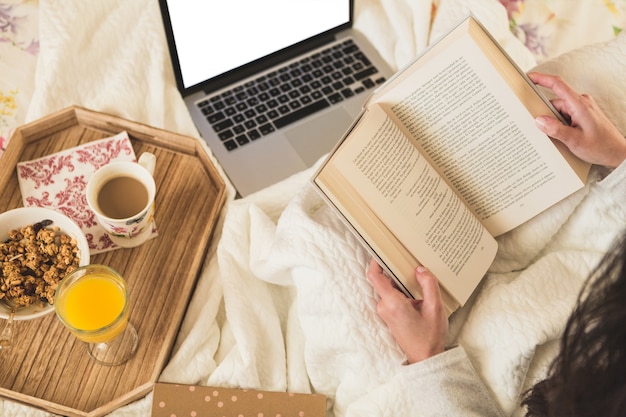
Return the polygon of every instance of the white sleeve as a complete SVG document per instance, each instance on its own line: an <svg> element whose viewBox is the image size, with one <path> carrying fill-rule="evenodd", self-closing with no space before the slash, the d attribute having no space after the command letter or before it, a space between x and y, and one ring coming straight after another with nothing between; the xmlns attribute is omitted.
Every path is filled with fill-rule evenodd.
<svg viewBox="0 0 626 417"><path fill-rule="evenodd" d="M420 416L428 417L433 416L461 416L504 417L503 413L492 394L478 375L462 347L455 347L443 353L417 363L405 366L401 372L401 376L405 381L406 387L411 393L412 401Z"/></svg>
<svg viewBox="0 0 626 417"><path fill-rule="evenodd" d="M616 197L616 201L620 201L622 199L619 197L626 197L626 161L623 161L618 167L611 171L602 179L598 183L599 187L604 189L611 190L612 194ZM604 168L597 168L601 170Z"/></svg>

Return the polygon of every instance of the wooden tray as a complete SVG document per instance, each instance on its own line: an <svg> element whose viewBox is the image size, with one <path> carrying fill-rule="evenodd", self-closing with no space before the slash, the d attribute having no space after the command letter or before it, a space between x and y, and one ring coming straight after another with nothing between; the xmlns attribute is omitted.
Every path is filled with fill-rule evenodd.
<svg viewBox="0 0 626 417"><path fill-rule="evenodd" d="M14 322L14 348L0 352L0 396L67 416L100 416L141 397L151 391L169 356L189 300L202 267L219 212L225 197L225 184L198 140L75 106L21 127L14 134L0 162L0 212L23 206L16 171L17 162L36 158L127 130L136 155L148 150L158 156L154 174L157 187L155 218L159 236L136 248L116 250L92 256L91 262L109 265L119 271L126 279L130 288L131 308L130 320L138 330L139 342L137 354L126 364L115 367L100 366L89 358L85 346L68 332L53 313L41 319Z"/></svg>

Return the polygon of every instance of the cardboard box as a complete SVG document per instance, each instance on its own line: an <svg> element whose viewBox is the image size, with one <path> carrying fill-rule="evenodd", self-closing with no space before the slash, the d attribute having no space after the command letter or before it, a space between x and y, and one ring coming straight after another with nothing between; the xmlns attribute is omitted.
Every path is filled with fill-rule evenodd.
<svg viewBox="0 0 626 417"><path fill-rule="evenodd" d="M155 383L152 406L152 417L193 416L256 417L260 416L271 417L326 417L326 396L317 394L304 394L228 388L160 383Z"/></svg>

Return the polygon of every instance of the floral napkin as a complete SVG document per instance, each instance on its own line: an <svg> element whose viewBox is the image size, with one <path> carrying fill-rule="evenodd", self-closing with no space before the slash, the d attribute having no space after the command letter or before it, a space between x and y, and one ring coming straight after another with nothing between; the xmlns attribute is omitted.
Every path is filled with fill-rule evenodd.
<svg viewBox="0 0 626 417"><path fill-rule="evenodd" d="M36 206L54 209L64 214L76 222L83 231L87 239L92 255L118 248L104 230L97 222L95 215L87 205L85 192L87 183L91 175L100 167L113 161L137 161L127 132L122 132L115 136L91 142L34 160L17 163L17 169L18 179L24 206ZM153 228L151 239L157 235L157 230Z"/></svg>

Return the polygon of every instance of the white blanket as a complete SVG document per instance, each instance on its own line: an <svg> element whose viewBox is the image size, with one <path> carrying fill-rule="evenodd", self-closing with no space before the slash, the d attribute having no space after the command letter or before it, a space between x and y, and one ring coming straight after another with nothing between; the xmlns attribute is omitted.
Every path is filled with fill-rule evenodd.
<svg viewBox="0 0 626 417"><path fill-rule="evenodd" d="M375 311L373 292L363 277L369 256L309 186L310 169L245 199L228 201L220 223L224 227L216 236L170 360L161 377L161 381L320 393L329 397L329 416L363 416L362 410L370 410L372 415L417 415L419 410L405 410L387 394L408 391L411 387L396 387L394 377L404 358ZM544 371L546 363L555 351L555 342L584 277L624 223L626 215L608 188L593 184L500 240L500 252L482 290L472 302L453 317L451 341L463 344L484 380L507 413L519 412L517 395ZM32 120L70 105L76 104L198 137L173 82L156 2L147 0L94 2L41 0L41 48L36 77L36 85L27 119ZM431 23L431 0L357 0L357 28L366 34L394 67L400 68L471 9L525 70L533 67L534 59L509 32L505 11L496 0L443 1L435 21ZM626 58L623 36L610 45L590 48L544 65L544 69L563 74L572 83L597 97L622 130L626 131L623 96L611 101L616 87L626 87L621 60ZM114 416L149 416L150 395L115 412ZM0 414L8 416L48 415L40 411L2 400ZM601 82L584 75L589 74L611 81Z"/></svg>

